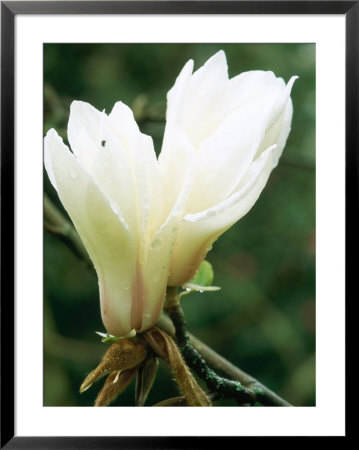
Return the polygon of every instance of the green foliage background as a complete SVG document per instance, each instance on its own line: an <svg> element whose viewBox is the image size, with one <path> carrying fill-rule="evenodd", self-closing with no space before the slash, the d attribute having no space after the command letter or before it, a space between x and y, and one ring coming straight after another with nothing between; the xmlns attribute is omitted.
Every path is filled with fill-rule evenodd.
<svg viewBox="0 0 359 450"><path fill-rule="evenodd" d="M287 81L293 75L298 75L292 94L294 113L291 134L279 164L253 209L217 241L207 258L213 264L215 276L214 284L222 287L221 291L210 293L194 293L184 297L182 302L190 331L232 362L251 374L295 405L315 405L315 44L46 44L44 48L44 132L53 127L65 138L70 103L74 100L83 100L108 113L118 99L132 106L142 131L153 137L156 151L160 150L164 126L166 95L186 61L193 57L197 69L220 48L226 51L230 77L247 70L270 70ZM99 361L105 348L94 331L104 331L100 316L96 276L58 240L44 232L44 406L91 406L102 381L80 396L78 389L83 379ZM161 364L157 379L148 400L148 405L179 394L166 366ZM134 406L133 385L114 404ZM62 209L56 193L44 174L44 191ZM231 400L215 404L236 405Z"/></svg>

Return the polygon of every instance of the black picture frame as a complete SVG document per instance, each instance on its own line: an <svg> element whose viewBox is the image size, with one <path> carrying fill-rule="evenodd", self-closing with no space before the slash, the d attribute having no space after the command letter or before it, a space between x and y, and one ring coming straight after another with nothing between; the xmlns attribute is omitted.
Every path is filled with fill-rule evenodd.
<svg viewBox="0 0 359 450"><path fill-rule="evenodd" d="M168 448L197 448L218 444L218 440L227 439L222 437L86 437L35 437L15 436L14 429L15 414L14 403L14 304L15 297L14 286L15 277L14 270L14 223L14 103L15 17L20 14L184 14L192 15L197 14L330 14L345 15L346 25L346 274L346 289L348 294L354 286L356 264L351 264L351 256L357 247L357 239L358 222L351 213L349 206L358 205L359 113L359 1L162 1L3 1L1 5L1 192L1 378L1 448L12 449L63 449Z"/></svg>

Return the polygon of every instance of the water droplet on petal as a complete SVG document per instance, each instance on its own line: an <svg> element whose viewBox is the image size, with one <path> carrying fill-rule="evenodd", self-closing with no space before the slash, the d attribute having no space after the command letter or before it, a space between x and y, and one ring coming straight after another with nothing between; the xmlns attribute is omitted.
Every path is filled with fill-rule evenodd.
<svg viewBox="0 0 359 450"><path fill-rule="evenodd" d="M110 204L111 208L115 214L119 214L119 209L118 207L115 203L111 201Z"/></svg>
<svg viewBox="0 0 359 450"><path fill-rule="evenodd" d="M207 218L211 218L216 216L217 214L215 210L209 210L208 212L207 210L206 217Z"/></svg>
<svg viewBox="0 0 359 450"><path fill-rule="evenodd" d="M155 239L152 243L151 245L153 249L158 248L161 246L162 242L160 239Z"/></svg>
<svg viewBox="0 0 359 450"><path fill-rule="evenodd" d="M153 280L155 283L158 282L158 281L160 277L160 273L158 272L156 272L153 277Z"/></svg>
<svg viewBox="0 0 359 450"><path fill-rule="evenodd" d="M173 234L177 233L178 229L178 227L175 227L171 229L171 233Z"/></svg>

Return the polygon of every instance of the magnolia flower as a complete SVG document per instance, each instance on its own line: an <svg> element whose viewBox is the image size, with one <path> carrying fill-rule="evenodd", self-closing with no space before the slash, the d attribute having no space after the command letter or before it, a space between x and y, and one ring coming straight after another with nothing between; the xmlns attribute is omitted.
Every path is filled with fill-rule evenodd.
<svg viewBox="0 0 359 450"><path fill-rule="evenodd" d="M88 103L72 102L68 127L68 138L72 153L54 130L50 130L45 137L45 164L49 177L87 250L96 270L99 284L102 320L109 334L122 337L133 330L142 331L154 326L161 311L165 294L174 233L172 217L163 218L163 195L161 175L153 147L152 139L139 131L130 109L122 103L116 103L110 115L98 111Z"/></svg>
<svg viewBox="0 0 359 450"><path fill-rule="evenodd" d="M172 257L168 285L181 286L192 278L215 240L225 231L246 214L255 203L266 183L271 171L277 164L290 131L292 115L291 89L296 77L292 77L287 85L281 78L276 78L272 72L257 71L245 72L231 79L228 78L226 58L223 51L219 51L192 75L193 60L187 62L167 96L168 101L165 134L159 162L163 178L166 208L170 209L172 204L181 199L183 212Z"/></svg>
<svg viewBox="0 0 359 450"><path fill-rule="evenodd" d="M181 286L192 278L215 239L250 210L265 185L272 169L276 166L290 130L292 111L290 92L294 76L287 85L271 72L247 72L229 80L225 55L219 51L200 69L192 75L192 60L186 64L168 95L167 121L161 154L157 160L151 138L141 133L129 108L121 102L116 103L109 116L82 102L72 102L68 127L68 138L72 153L53 128L45 136L45 166L50 179L73 222L92 260L98 276L102 319L108 333L118 336L123 336L134 330L139 332L149 329L155 324L162 309L167 285Z"/></svg>

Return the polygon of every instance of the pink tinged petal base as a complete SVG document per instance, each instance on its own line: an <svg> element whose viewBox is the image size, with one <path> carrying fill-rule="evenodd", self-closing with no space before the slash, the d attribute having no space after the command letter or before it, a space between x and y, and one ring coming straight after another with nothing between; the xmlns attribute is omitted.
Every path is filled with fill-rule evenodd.
<svg viewBox="0 0 359 450"><path fill-rule="evenodd" d="M143 304L143 313L142 330L145 330L153 326L157 321L162 309L167 285L167 280L170 268L170 260L174 246L179 219L175 216L161 226L155 234L149 247L146 260L146 264L143 268L142 277L145 293L145 300Z"/></svg>
<svg viewBox="0 0 359 450"><path fill-rule="evenodd" d="M139 261L137 258L135 276L132 283L132 290L131 313L131 328L137 330L141 330L142 326L144 305L146 301L145 295L147 294L144 284L142 269Z"/></svg>

